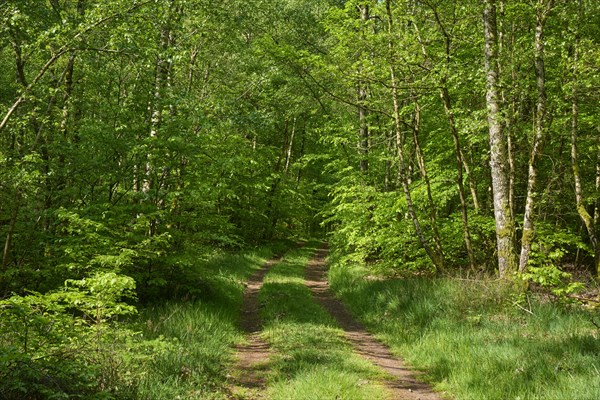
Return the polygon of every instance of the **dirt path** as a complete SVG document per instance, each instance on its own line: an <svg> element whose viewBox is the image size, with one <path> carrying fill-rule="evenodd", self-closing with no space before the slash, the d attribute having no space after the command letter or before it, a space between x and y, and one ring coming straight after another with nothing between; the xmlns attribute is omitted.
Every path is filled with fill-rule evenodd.
<svg viewBox="0 0 600 400"><path fill-rule="evenodd" d="M319 249L306 267L305 276L306 284L310 289L316 301L330 313L345 332L345 337L354 347L356 352L394 377L396 379L383 382L391 393L394 399L413 400L441 400L438 394L432 391L431 387L421 382L416 379L417 373L409 368L401 361L392 355L388 347L381 343L367 332L362 325L355 320L340 301L336 299L329 289L326 277L326 265L325 258L327 254L327 249Z"/></svg>
<svg viewBox="0 0 600 400"><path fill-rule="evenodd" d="M236 347L237 356L238 360L234 368L234 374L232 378L232 398L262 399L261 393L265 386L265 377L269 353L269 345L260 338L261 324L259 309L258 294L262 286L264 278L272 266L279 262L282 258L275 258L268 261L250 277L244 292L243 305L240 324L246 335L246 343L241 344Z"/></svg>
<svg viewBox="0 0 600 400"><path fill-rule="evenodd" d="M393 399L412 400L441 400L438 394L432 391L430 387L416 379L417 374L392 355L389 348L370 335L351 315L340 301L336 299L329 289L326 277L326 249L320 249L308 263L305 272L306 285L311 291L316 301L330 313L345 332L345 336L358 354L389 373L394 379L383 382ZM241 326L246 333L247 342L236 347L238 359L231 377L231 398L249 400L264 399L265 379L269 366L269 345L260 338L261 324L259 313L258 294L262 286L264 278L272 266L279 262L280 257L267 262L249 279L244 295L244 302L241 320Z"/></svg>

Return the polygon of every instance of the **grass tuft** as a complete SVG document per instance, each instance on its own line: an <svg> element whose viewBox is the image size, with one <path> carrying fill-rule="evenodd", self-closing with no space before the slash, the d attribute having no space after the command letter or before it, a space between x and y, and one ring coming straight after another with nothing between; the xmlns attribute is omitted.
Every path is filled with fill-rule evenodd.
<svg viewBox="0 0 600 400"><path fill-rule="evenodd" d="M271 392L273 400L312 400L316 399L325 400L331 400L344 399L351 400L380 399L386 397L382 397L382 388L373 385L368 381L359 379L355 373L351 373L345 372L339 369L333 369L327 366L320 365L316 366L308 367L291 381L279 381L272 388Z"/></svg>
<svg viewBox="0 0 600 400"><path fill-rule="evenodd" d="M452 394L458 399L549 399L600 399L600 347L599 332L590 321L589 312L548 303L531 299L529 313L515 307L506 288L493 281L461 281L450 279L413 278L409 279L372 279L365 268L357 266L347 267L337 265L330 270L329 277L333 288L358 318L372 331L412 365L427 372L426 377L438 389Z"/></svg>

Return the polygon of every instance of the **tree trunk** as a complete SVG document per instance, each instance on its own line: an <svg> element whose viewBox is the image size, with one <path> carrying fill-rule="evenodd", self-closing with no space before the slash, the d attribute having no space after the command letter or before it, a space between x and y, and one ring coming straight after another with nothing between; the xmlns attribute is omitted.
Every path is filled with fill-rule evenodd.
<svg viewBox="0 0 600 400"><path fill-rule="evenodd" d="M600 152L598 152L596 162L596 177L595 184L596 194L600 193ZM594 206L594 218L595 226L599 226L600 224L600 199L597 199ZM600 143L598 146L600 147Z"/></svg>
<svg viewBox="0 0 600 400"><path fill-rule="evenodd" d="M155 81L153 91L153 97L149 104L150 118L150 130L149 135L150 139L158 138L163 119L164 102L169 89L173 87L173 62L168 54L175 41L173 27L177 22L177 18L181 15L182 7L178 5L176 0L170 0L165 23L161 27L159 49L159 53L156 63ZM170 171L163 160L154 160L152 154L152 143L150 143L150 150L146 156L145 175L142 185L142 191L154 196L153 202L157 209L165 209L165 196L161 194L162 189L167 189ZM149 235L154 236L157 232L160 220L152 219L150 223ZM174 103L170 102L168 106L169 115L174 116L176 112ZM156 165L158 163L163 166Z"/></svg>
<svg viewBox="0 0 600 400"><path fill-rule="evenodd" d="M461 206L461 217L463 228L463 235L469 261L469 266L473 271L475 267L475 260L468 220L468 212L465 191L463 181L463 162L459 136L456 125L450 97L446 84L446 80L444 78L440 93L444 106L447 119L453 139L455 151L456 169L457 170L456 181L458 189Z"/></svg>
<svg viewBox="0 0 600 400"><path fill-rule="evenodd" d="M299 158L301 159L305 154L306 138L306 125L301 131L301 137L302 137L299 154ZM298 188L300 182L302 177L302 168L301 166L298 170L296 178L296 188Z"/></svg>
<svg viewBox="0 0 600 400"><path fill-rule="evenodd" d="M544 28L548 15L552 8L553 0L538 0L538 8L536 12L535 45L535 64L538 100L537 98L535 129L531 152L528 167L528 178L527 193L523 223L523 229L521 241L521 248L519 266L519 272L525 272L530 255L532 245L535 233L534 222L534 211L536 199L537 169L537 162L542 153L542 146L545 134L546 126L547 100L545 85L544 46Z"/></svg>
<svg viewBox="0 0 600 400"><path fill-rule="evenodd" d="M572 90L571 125L571 158L575 189L576 207L579 215L586 228L595 256L595 263L594 267L596 276L600 275L600 245L596 231L596 222L597 210L595 210L594 218L589 214L585 206L583 189L582 187L578 159L578 152L577 143L579 119L578 94L577 85L578 79L579 37L579 31L576 35L573 54L573 73L572 82L573 86ZM581 14L582 1L579 0L579 17ZM598 179L595 183L598 184Z"/></svg>
<svg viewBox="0 0 600 400"><path fill-rule="evenodd" d="M409 214L413 223L414 228L420 243L435 267L439 271L444 269L443 253L437 248L434 252L429 245L423 233L412 199L409 182L407 174L406 159L404 152L404 137L401 127L401 121L397 81L396 74L392 61L389 66L390 72L391 88L393 104L393 114L395 133L398 161L398 174L403 190ZM386 0L386 7L388 19L388 31L390 35L393 30L393 19L391 9L390 0ZM393 43L390 37L388 44L390 55L393 61L394 50Z"/></svg>
<svg viewBox="0 0 600 400"><path fill-rule="evenodd" d="M464 153L461 148L461 155L460 157L462 161L464 170L466 174L471 194L474 210L478 213L480 210L480 205L478 196L477 192L476 183L473 178L469 164L466 157Z"/></svg>
<svg viewBox="0 0 600 400"><path fill-rule="evenodd" d="M296 131L296 124L297 120L296 117L294 117L288 145L286 151L286 157L284 169L284 174L287 175L289 170L290 165L292 156L293 145Z"/></svg>
<svg viewBox="0 0 600 400"><path fill-rule="evenodd" d="M60 130L65 146L68 141L68 125L70 117L70 113L72 104L71 98L73 90L73 77L76 55L77 54L71 54L67 62L64 86L64 91L62 109L62 115L60 125ZM59 193L63 191L66 185L68 173L65 172L66 160L65 150L62 150L58 156L58 162L57 181L56 186Z"/></svg>
<svg viewBox="0 0 600 400"><path fill-rule="evenodd" d="M368 170L369 137L369 130L367 118L368 112L366 107L366 103L368 96L368 90L365 82L359 78L357 91L358 101L358 107L359 131L359 138L358 149L360 158L359 165L360 171L365 174ZM360 19L363 24L369 19L369 8L366 4L360 7ZM363 73L362 68L360 68L359 75Z"/></svg>
<svg viewBox="0 0 600 400"><path fill-rule="evenodd" d="M435 249L439 259L443 261L443 249L438 228L436 206L433 198L429 176L426 167L423 154L418 137L421 123L421 110L418 102L415 102L415 111L412 129L413 139L416 157L420 173L425 183L429 206L428 205L430 222L432 226L432 230Z"/></svg>
<svg viewBox="0 0 600 400"><path fill-rule="evenodd" d="M15 196L15 202L12 208L12 211L4 246L2 256L2 269L3 271L7 269L9 263L10 249L11 249L13 240L15 227L18 219L18 214L21 203L21 196L18 191Z"/></svg>
<svg viewBox="0 0 600 400"><path fill-rule="evenodd" d="M463 228L463 234L466 248L469 260L469 265L472 270L475 266L475 262L470 232L468 224L468 214L465 191L463 181L463 164L466 164L463 160L458 130L456 124L454 113L450 96L447 84L448 80L448 70L452 67L450 66L451 52L451 38L444 26L436 8L432 7L438 27L444 38L445 58L445 66L440 83L440 97L442 101L447 121L449 125L451 135L453 139L457 173L456 180L461 206L461 217ZM427 54L425 47L421 40L422 51ZM478 203L476 197L474 197L474 204Z"/></svg>
<svg viewBox="0 0 600 400"><path fill-rule="evenodd" d="M509 180L508 188L509 194L509 205L511 216L515 221L515 179L516 173L513 128L514 130L516 109L514 96L512 96L511 107L510 113L505 118L504 127L507 143L508 166ZM498 33L498 47L499 59L504 59L507 46L505 45L506 35L504 23L505 9L505 0L499 0L499 9L500 19ZM511 58L510 62L511 68L512 87L517 87L514 68L514 64L515 60ZM504 107L508 107L508 103L506 94L507 88L503 87L501 91L501 101ZM498 70L499 76L503 76L502 63L498 63ZM514 49L515 45L514 40L514 32L511 32L512 47ZM510 25L514 27L514 22Z"/></svg>
<svg viewBox="0 0 600 400"><path fill-rule="evenodd" d="M461 218L463 225L463 234L469 260L469 264L472 270L475 264L473 251L471 237L468 225L468 216L464 186L463 181L463 166L466 162L463 158L458 132L452 107L451 100L447 85L448 77L448 69L450 68L451 46L451 38L449 34L446 30L435 5L430 5L440 32L444 38L445 56L444 70L439 82L440 96L444 109L447 121L449 125L454 144L457 173L456 183L458 188L461 205ZM423 55L429 60L433 62L430 58L424 43L421 38L418 26L414 25L420 44ZM428 179L426 180L430 202L432 204L430 187ZM478 200L472 186L474 204L478 206ZM418 152L421 149L417 148Z"/></svg>
<svg viewBox="0 0 600 400"><path fill-rule="evenodd" d="M153 92L153 97L149 105L150 117L150 128L149 135L151 139L158 137L158 133L162 120L162 104L164 97L165 87L167 83L168 63L166 56L170 42L170 28L167 23L161 28L160 39L160 53L156 62L155 77ZM155 168L150 152L148 153L145 169L145 178L142 185L142 192L149 193L154 185L153 178Z"/></svg>
<svg viewBox="0 0 600 400"><path fill-rule="evenodd" d="M392 190L391 177L392 166L393 164L392 160L394 151L393 146L393 138L391 135L394 132L390 132L390 137L387 138L386 153L385 173L384 178L384 192L388 192Z"/></svg>
<svg viewBox="0 0 600 400"><path fill-rule="evenodd" d="M517 257L515 249L515 224L510 211L509 190L509 179L506 167L508 159L507 154L507 145L502 126L498 92L499 80L498 71L496 13L495 0L484 0L484 10L483 14L485 49L486 100L488 118L490 150L490 163L492 179L493 201L496 230L498 261L498 273L501 278L508 277L517 270Z"/></svg>

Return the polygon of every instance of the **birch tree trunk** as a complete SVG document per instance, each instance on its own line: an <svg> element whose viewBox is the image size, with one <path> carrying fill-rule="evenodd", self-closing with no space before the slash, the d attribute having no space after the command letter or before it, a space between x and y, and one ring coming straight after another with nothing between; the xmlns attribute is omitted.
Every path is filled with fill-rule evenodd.
<svg viewBox="0 0 600 400"><path fill-rule="evenodd" d="M535 63L537 90L537 97L536 116L533 142L528 167L528 178L527 193L523 223L523 229L521 241L521 248L519 264L519 272L525 272L530 255L535 232L534 221L534 211L536 200L536 188L538 171L537 166L537 162L542 153L542 147L546 129L547 99L545 84L544 47L544 30L547 19L553 5L553 0L538 0L536 15L535 42Z"/></svg>
<svg viewBox="0 0 600 400"><path fill-rule="evenodd" d="M144 179L142 185L142 191L151 199L158 209L165 209L165 199L160 190L168 188L169 169L164 165L155 165L152 146L153 139L159 138L159 134L164 116L165 106L164 102L169 89L173 87L173 62L169 52L174 45L175 39L174 27L183 10L183 5L179 5L177 0L170 0L165 19L160 28L160 38L155 70L155 77L152 98L149 103L150 123L149 136L151 140L144 170ZM153 218L150 222L149 235L154 236L158 231L159 219ZM168 115L174 116L176 112L175 106L171 101L168 105Z"/></svg>
<svg viewBox="0 0 600 400"><path fill-rule="evenodd" d="M509 190L509 177L506 167L508 159L507 144L502 125L499 101L499 93L498 89L499 83L498 69L496 15L496 0L484 0L484 10L483 14L485 47L484 54L484 64L486 79L486 100L488 120L490 151L490 163L492 179L493 201L496 230L498 261L498 273L501 278L507 278L517 270L517 257L515 249L515 223L510 211Z"/></svg>
<svg viewBox="0 0 600 400"><path fill-rule="evenodd" d="M168 69L167 53L170 43L170 28L168 23L161 27L160 40L160 52L156 62L155 77L152 100L149 105L150 119L150 128L149 135L151 139L157 138L163 115L162 105L169 68ZM145 169L145 178L142 185L142 192L149 193L154 183L153 175L155 174L153 162L150 152L148 153Z"/></svg>
<svg viewBox="0 0 600 400"><path fill-rule="evenodd" d="M516 110L514 94L512 97L510 113L505 118L504 127L507 143L507 148L509 176L509 205L512 219L515 219L515 181L516 173L514 143L514 135L513 131L515 123ZM505 59L507 46L506 45L506 27L504 23L505 11L505 0L499 0L499 10L500 20L498 30L498 55L499 59ZM509 64L511 65L511 75L512 83L511 87L516 87L517 85L514 68L515 62L512 50ZM505 86L501 91L500 95L501 101L504 107L508 107L507 95L507 89ZM515 36L514 29L514 22L511 22L511 31L510 40L512 41L511 48L514 49L515 45L514 40ZM499 76L502 76L503 70L501 63L498 63L498 70Z"/></svg>
<svg viewBox="0 0 600 400"><path fill-rule="evenodd" d="M359 165L361 173L366 173L368 170L369 135L369 129L367 119L368 112L366 107L366 103L368 96L368 90L365 82L359 78L357 91L358 103L357 101L358 107L359 131L359 138L358 149L360 158ZM362 24L365 24L369 18L369 9L368 5L362 5L360 8L360 19ZM359 75L363 72L361 67L359 71Z"/></svg>
<svg viewBox="0 0 600 400"><path fill-rule="evenodd" d="M292 128L289 139L286 151L286 156L284 170L284 174L287 175L289 170L290 165L292 156L293 145L296 131L296 126L297 118L295 117L294 116L293 121Z"/></svg>

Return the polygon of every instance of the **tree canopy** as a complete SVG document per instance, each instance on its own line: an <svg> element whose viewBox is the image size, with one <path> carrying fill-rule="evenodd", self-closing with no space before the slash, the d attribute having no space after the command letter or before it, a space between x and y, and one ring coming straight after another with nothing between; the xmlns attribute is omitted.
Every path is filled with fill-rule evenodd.
<svg viewBox="0 0 600 400"><path fill-rule="evenodd" d="M0 83L0 236L3 240L0 289L3 296L29 289L45 291L104 270L134 277L143 297L169 285L169 277L186 267L181 258L187 248L241 247L283 237L327 234L334 248L350 260L366 261L395 272L466 270L504 275L571 264L598 273L600 246L598 242L600 157L598 137L599 7L594 1L565 2L548 0L463 2L438 1L230 0L218 3L199 0L120 1L4 1L1 12Z"/></svg>

